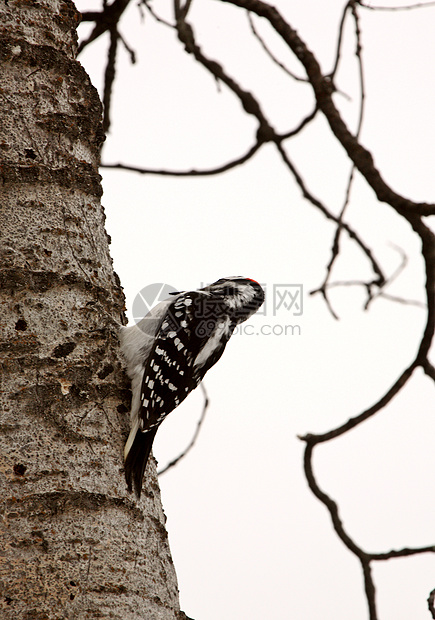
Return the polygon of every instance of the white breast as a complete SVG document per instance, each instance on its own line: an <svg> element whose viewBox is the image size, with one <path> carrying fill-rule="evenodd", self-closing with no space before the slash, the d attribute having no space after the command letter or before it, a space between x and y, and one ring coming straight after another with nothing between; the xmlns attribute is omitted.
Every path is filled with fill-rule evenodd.
<svg viewBox="0 0 435 620"><path fill-rule="evenodd" d="M214 331L196 357L194 363L194 367L197 368L203 366L207 361L219 347L223 336L230 333L230 327L231 321L229 317L226 317L222 322L217 325Z"/></svg>

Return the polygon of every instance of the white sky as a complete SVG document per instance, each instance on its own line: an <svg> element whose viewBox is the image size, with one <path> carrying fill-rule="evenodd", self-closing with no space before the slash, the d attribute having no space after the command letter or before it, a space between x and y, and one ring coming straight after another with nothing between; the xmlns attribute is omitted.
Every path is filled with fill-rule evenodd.
<svg viewBox="0 0 435 620"><path fill-rule="evenodd" d="M275 328L281 335L234 335L221 361L207 375L205 383L211 402L198 443L186 459L160 479L171 547L178 576L182 610L196 620L318 620L362 620L368 618L359 563L334 534L327 511L310 493L302 471L303 444L296 435L332 429L377 401L415 356L426 314L423 308L378 300L364 313L364 292L355 288L336 289L330 297L341 320L333 320L320 296L308 296L323 280L335 228L303 198L271 145L266 147L249 163L221 176L177 179L103 170L105 206L114 262L131 309L135 295L146 285L161 281L187 291L227 275L245 275L267 285L266 314L250 320L254 330ZM245 153L254 141L256 127L224 85L219 90L210 75L183 51L173 32L148 16L141 22L136 5L130 8L121 23L122 34L138 56L134 67L121 49L112 108L112 126L102 160L155 168L182 169L215 167ZM314 463L320 486L338 502L347 532L369 552L433 544L435 515L433 496L434 450L433 384L419 372L386 410L342 438L317 448ZM392 188L416 200L433 201L435 87L433 73L435 48L434 9L393 13L360 11L366 74L366 109L362 140ZM190 17L205 53L221 62L229 73L257 95L269 120L280 132L292 129L312 109L310 86L293 82L263 55L243 12L211 0L195 0ZM347 217L390 275L401 262L398 246L408 255L408 265L388 291L410 299L423 301L423 276L418 240L408 226L377 200L358 176ZM374 564L380 620L424 620L429 617L426 598L435 585L435 556L424 555ZM321 117L287 148L312 192L337 214L342 204L349 166ZM342 0L274 1L319 59L324 72L331 70ZM177 455L190 440L203 404L199 389L165 421L156 438L154 453L161 467ZM338 87L351 97L334 96L352 130L356 127L358 95L352 24L349 19L344 46L350 53L339 74ZM282 308L273 316L273 284L304 284L304 313L300 317ZM354 244L344 238L334 279L367 277L368 265ZM99 89L107 39L91 44L80 58ZM302 69L264 22L255 22L279 58L301 76ZM169 1L154 0L154 9L169 18ZM282 334L285 325L299 325L301 335ZM89 0L79 0L78 9L90 9Z"/></svg>

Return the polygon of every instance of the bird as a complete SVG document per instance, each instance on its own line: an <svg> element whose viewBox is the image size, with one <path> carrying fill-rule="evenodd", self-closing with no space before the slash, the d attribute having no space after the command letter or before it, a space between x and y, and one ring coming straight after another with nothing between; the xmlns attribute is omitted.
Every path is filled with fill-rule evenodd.
<svg viewBox="0 0 435 620"><path fill-rule="evenodd" d="M137 324L120 328L119 338L122 352L126 360L126 370L131 381L132 397L130 416L130 431L124 450L125 475L128 491L134 490L136 497L140 499L145 471L157 430L165 418L199 385L207 371L219 360L235 328L255 313L264 302L264 290L257 281L240 276L222 278L211 284L197 290L172 293L170 298L159 303Z"/></svg>

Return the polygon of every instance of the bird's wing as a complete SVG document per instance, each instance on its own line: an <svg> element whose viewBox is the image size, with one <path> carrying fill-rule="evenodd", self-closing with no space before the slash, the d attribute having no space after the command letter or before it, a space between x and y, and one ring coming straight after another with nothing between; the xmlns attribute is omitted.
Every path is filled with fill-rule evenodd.
<svg viewBox="0 0 435 620"><path fill-rule="evenodd" d="M219 301L199 292L195 291L181 294L170 304L160 324L144 366L140 395L140 401L125 449L125 468L127 483L130 490L133 484L139 498L146 465L157 429L165 417L182 402L191 391L196 388L209 368L215 364L221 356L233 329L229 317L225 315Z"/></svg>

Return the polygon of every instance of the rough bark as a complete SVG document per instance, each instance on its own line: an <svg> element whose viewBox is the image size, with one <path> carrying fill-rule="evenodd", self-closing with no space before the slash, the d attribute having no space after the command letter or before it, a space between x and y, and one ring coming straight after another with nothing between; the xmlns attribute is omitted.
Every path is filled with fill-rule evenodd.
<svg viewBox="0 0 435 620"><path fill-rule="evenodd" d="M123 473L122 448L127 433L128 387L119 357L115 320L122 320L123 295L109 256L109 240L104 228L98 160L102 140L100 100L83 69L75 59L78 12L69 0L11 0L0 3L0 224L1 382L0 459L0 616L5 619L105 618L167 620L185 616L179 612L177 583L169 549L154 466L145 483L143 499L138 503L127 494Z"/></svg>

